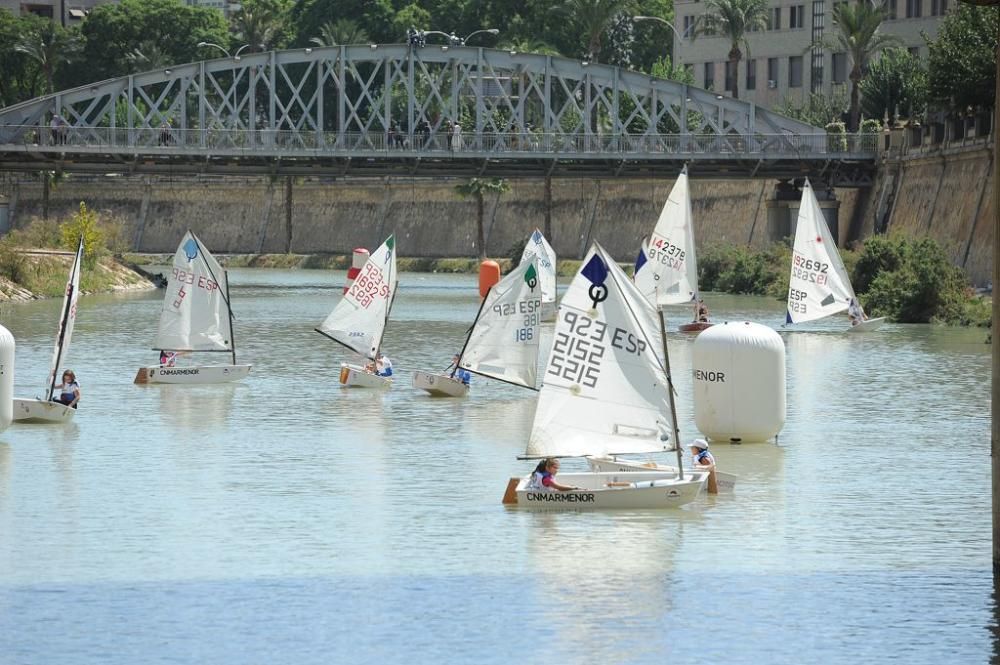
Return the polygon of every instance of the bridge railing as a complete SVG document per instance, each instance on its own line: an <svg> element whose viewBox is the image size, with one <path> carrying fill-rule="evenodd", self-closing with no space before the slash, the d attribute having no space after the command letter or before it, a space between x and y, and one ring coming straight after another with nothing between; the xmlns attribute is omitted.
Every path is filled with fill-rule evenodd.
<svg viewBox="0 0 1000 665"><path fill-rule="evenodd" d="M311 130L239 129L185 129L163 128L127 129L106 127L34 126L0 126L0 146L34 152L106 151L113 153L213 154L284 155L325 153L336 154L407 153L466 156L517 154L605 156L646 155L714 155L781 158L823 155L870 157L876 154L878 135L776 134L715 134L693 135L667 134L568 134L529 132L500 133L396 132L331 132Z"/></svg>

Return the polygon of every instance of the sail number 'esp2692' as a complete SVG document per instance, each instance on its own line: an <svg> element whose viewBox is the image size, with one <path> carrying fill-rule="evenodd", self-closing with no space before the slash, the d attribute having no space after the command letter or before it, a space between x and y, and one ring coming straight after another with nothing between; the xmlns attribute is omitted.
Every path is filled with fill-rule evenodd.
<svg viewBox="0 0 1000 665"><path fill-rule="evenodd" d="M807 259L797 253L793 255L793 277L800 279L805 282L823 285L827 284L827 275L829 268L829 264L818 261L819 260Z"/></svg>
<svg viewBox="0 0 1000 665"><path fill-rule="evenodd" d="M602 360L605 356L609 344L616 349L639 357L646 351L647 345L645 341L630 331L616 327L612 329L603 321L593 319L568 309L563 312L563 320L569 327L569 332L557 331L550 356L547 373L556 377L562 378L589 388L595 388L600 375Z"/></svg>
<svg viewBox="0 0 1000 665"><path fill-rule="evenodd" d="M349 289L348 296L364 308L368 308L376 297L387 298L390 291L389 284L385 281L382 270L369 261L358 275Z"/></svg>

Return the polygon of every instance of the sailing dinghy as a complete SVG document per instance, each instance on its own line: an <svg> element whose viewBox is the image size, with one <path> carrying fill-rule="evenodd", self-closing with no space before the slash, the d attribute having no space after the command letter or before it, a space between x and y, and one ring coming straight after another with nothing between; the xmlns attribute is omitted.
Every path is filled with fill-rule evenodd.
<svg viewBox="0 0 1000 665"><path fill-rule="evenodd" d="M438 374L420 371L414 372L413 385L435 396L461 397L467 394L470 387L455 376L460 368L479 375L535 390L536 381L541 317L544 305L538 269L539 258L531 256L489 290L481 305L453 371L449 374Z"/></svg>
<svg viewBox="0 0 1000 665"><path fill-rule="evenodd" d="M562 299L556 322L553 342L524 459L556 457L602 457L631 453L650 453L666 450L659 433L664 419L672 421L675 441L679 439L669 370L663 319L600 245L594 244ZM534 474L516 481L512 492L520 509L633 509L677 507L696 499L708 477L706 472L680 470L677 474L656 471L559 473L558 481L581 489L557 492L534 486Z"/></svg>
<svg viewBox="0 0 1000 665"><path fill-rule="evenodd" d="M699 332L713 324L697 320L699 297L697 263L693 225L693 215L687 170L686 166L679 175L664 205L651 237L644 241L637 260L633 278L636 285L651 304L657 308L669 305L693 304L695 309L695 320L678 327L683 332Z"/></svg>
<svg viewBox="0 0 1000 665"><path fill-rule="evenodd" d="M135 384L208 384L238 381L246 377L252 368L249 364L236 364L236 355L232 327L233 320L227 274L194 234L188 230L175 253L163 303L154 349L171 353L231 353L231 364L173 366L166 364L139 368L134 380Z"/></svg>
<svg viewBox="0 0 1000 665"><path fill-rule="evenodd" d="M79 291L81 266L84 249L83 239L81 237L66 287L45 393L47 399L13 398L13 420L17 422L60 423L69 421L76 414L76 409L55 401L51 401L60 367L68 353L76 316Z"/></svg>
<svg viewBox="0 0 1000 665"><path fill-rule="evenodd" d="M537 270L541 291L542 313L542 320L547 322L555 320L557 292L557 258L553 249L539 229L536 228L525 245L520 262L522 264L534 257L537 261Z"/></svg>
<svg viewBox="0 0 1000 665"><path fill-rule="evenodd" d="M852 286L848 274L810 183L806 180L803 186L803 192L796 225L787 305L786 324L808 322L836 314L847 310L854 324L847 330L855 332L873 331L879 328L884 321L884 317L867 320Z"/></svg>
<svg viewBox="0 0 1000 665"><path fill-rule="evenodd" d="M348 290L316 331L366 358L370 363L374 363L380 354L383 337L397 286L396 254L394 236L390 236L378 249L372 252ZM391 387L392 379L370 372L365 366L346 362L341 364L340 383L345 386L384 389Z"/></svg>

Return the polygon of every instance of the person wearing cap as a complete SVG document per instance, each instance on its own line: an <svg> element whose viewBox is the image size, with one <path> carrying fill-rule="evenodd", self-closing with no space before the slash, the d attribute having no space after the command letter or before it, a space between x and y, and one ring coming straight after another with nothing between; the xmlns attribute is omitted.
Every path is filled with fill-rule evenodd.
<svg viewBox="0 0 1000 665"><path fill-rule="evenodd" d="M689 446L692 452L693 462L696 467L703 466L710 467L714 467L715 463L714 457L709 450L709 445L706 439L698 438L693 441Z"/></svg>

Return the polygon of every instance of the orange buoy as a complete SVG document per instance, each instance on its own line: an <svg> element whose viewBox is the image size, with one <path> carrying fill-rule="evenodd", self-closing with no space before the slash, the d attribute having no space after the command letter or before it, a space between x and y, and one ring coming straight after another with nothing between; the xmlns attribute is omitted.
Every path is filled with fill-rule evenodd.
<svg viewBox="0 0 1000 665"><path fill-rule="evenodd" d="M501 277L501 270L499 265L496 261L490 260L486 260L480 263L479 278L479 295L484 299L490 288L499 282Z"/></svg>
<svg viewBox="0 0 1000 665"><path fill-rule="evenodd" d="M344 293L346 294L354 280L355 280L361 269L367 261L370 255L369 251L364 248L357 248L353 250L352 261L352 266L347 273L347 282L344 287Z"/></svg>

